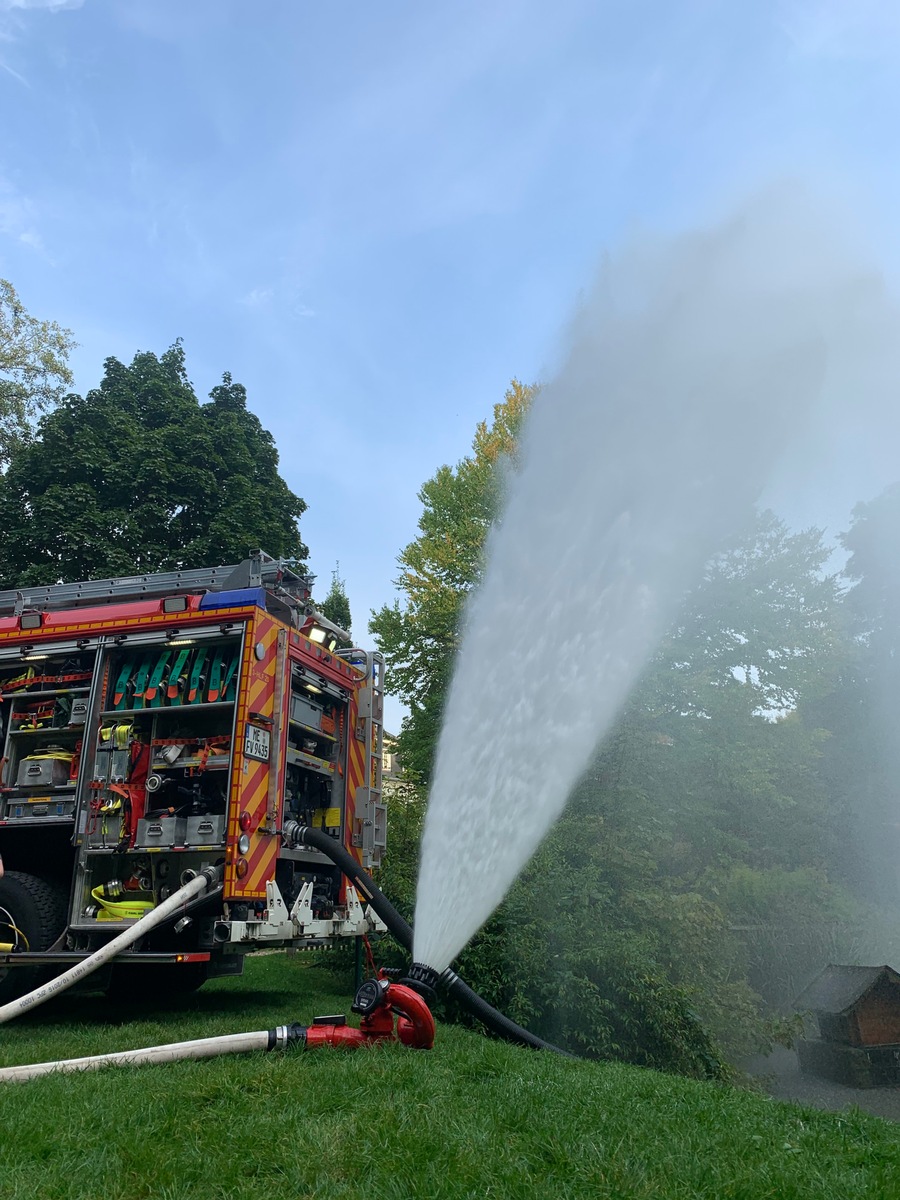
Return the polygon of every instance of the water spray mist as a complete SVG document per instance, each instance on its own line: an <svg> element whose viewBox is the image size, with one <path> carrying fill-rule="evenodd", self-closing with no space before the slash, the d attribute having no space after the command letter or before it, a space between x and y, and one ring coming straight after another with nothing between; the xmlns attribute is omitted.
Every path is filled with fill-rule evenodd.
<svg viewBox="0 0 900 1200"><path fill-rule="evenodd" d="M758 200L719 228L675 239L634 243L607 266L593 296L574 324L562 369L540 392L521 439L521 467L511 483L505 510L489 537L486 573L465 614L461 649L447 701L424 833L416 913L414 958L440 974L493 911L558 815L596 745L609 728L687 590L721 542L745 521L785 447L796 441L835 362L852 351L876 288L868 281L830 222L814 206L786 188Z"/></svg>

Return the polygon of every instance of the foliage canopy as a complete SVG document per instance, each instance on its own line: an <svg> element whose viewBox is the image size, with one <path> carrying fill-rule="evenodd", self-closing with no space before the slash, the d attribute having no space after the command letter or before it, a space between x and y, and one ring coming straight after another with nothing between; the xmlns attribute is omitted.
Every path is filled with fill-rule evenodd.
<svg viewBox="0 0 900 1200"><path fill-rule="evenodd" d="M466 597L480 579L486 536L500 508L505 472L514 467L519 430L537 389L513 380L502 402L494 406L492 423L482 422L477 426L471 453L454 467L442 466L418 493L423 509L418 523L420 534L398 557L401 572L395 583L405 598L374 613L369 627L391 667L391 688L411 710L400 738L400 751L407 770L426 776L430 768L446 690L458 643L458 634Z"/></svg>
<svg viewBox="0 0 900 1200"><path fill-rule="evenodd" d="M176 344L161 356L139 352L129 366L108 358L102 384L84 397L71 394L41 420L35 440L17 450L0 485L0 543L3 586L8 587L238 562L255 546L299 562L308 554L296 523L307 505L286 486L278 471L278 455L272 437L247 408L245 389L225 374L205 405L199 402L188 379L181 344Z"/></svg>
<svg viewBox="0 0 900 1200"><path fill-rule="evenodd" d="M55 322L37 320L28 313L10 282L0 278L0 466L5 465L16 450L29 438L34 418L60 400L72 380L67 358L76 344L70 331L62 328Z"/></svg>

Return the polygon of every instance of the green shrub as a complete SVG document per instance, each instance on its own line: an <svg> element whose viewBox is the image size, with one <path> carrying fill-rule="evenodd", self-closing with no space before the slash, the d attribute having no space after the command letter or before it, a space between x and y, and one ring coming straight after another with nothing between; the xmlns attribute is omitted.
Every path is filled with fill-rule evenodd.
<svg viewBox="0 0 900 1200"><path fill-rule="evenodd" d="M460 958L459 969L465 980L489 1002L537 1035L580 1056L623 1061L694 1077L720 1079L730 1074L720 1052L693 1007L688 991L671 983L649 955L645 939L635 933L616 931L599 932L588 942L566 917L560 918L566 929L541 930L536 926L496 928L493 921ZM570 938L582 945L569 945Z"/></svg>

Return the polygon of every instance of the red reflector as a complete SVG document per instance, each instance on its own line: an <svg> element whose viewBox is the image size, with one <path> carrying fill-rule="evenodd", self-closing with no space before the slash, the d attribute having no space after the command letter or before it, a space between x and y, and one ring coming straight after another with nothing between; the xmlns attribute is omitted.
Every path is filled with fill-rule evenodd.
<svg viewBox="0 0 900 1200"><path fill-rule="evenodd" d="M249 832L252 825L252 818L250 813L246 811L242 811L239 816L239 825L242 832Z"/></svg>
<svg viewBox="0 0 900 1200"><path fill-rule="evenodd" d="M247 860L243 858L237 860L236 867L236 871L238 878L244 878L246 875L249 869Z"/></svg>

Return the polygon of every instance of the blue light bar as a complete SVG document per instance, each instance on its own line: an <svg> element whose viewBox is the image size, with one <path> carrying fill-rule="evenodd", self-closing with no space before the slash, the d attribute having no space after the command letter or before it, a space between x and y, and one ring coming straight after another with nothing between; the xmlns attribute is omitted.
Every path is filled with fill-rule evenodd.
<svg viewBox="0 0 900 1200"><path fill-rule="evenodd" d="M248 588L206 593L201 599L199 609L202 610L241 607L252 605L265 609L266 605L265 591L263 587Z"/></svg>

